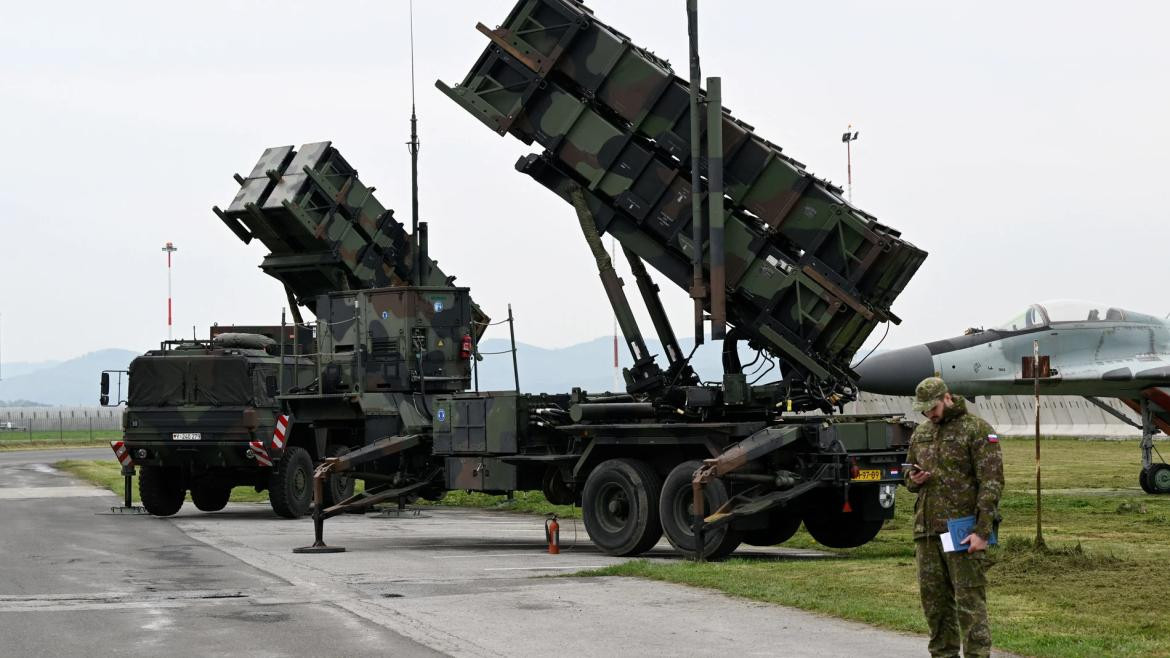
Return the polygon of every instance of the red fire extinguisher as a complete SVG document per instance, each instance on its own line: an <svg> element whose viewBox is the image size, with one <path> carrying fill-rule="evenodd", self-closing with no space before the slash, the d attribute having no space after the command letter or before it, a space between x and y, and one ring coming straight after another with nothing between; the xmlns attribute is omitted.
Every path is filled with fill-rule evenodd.
<svg viewBox="0 0 1170 658"><path fill-rule="evenodd" d="M554 513L550 519L546 520L545 528L546 536L546 540L548 544L548 554L559 554L559 526L556 515Z"/></svg>
<svg viewBox="0 0 1170 658"><path fill-rule="evenodd" d="M472 344L471 335L465 334L462 338L460 352L461 359L466 360L470 358L472 354Z"/></svg>

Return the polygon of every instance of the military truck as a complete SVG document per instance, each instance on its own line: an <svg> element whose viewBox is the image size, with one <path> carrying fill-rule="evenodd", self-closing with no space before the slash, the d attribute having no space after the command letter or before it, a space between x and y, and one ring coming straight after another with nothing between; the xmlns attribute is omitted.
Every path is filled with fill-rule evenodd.
<svg viewBox="0 0 1170 658"><path fill-rule="evenodd" d="M297 353L312 351L314 342L311 330L276 326L214 326L207 340L186 339L166 341L130 362L127 406L123 416L124 445L139 470L139 495L148 513L169 517L181 509L188 491L199 511L218 511L226 505L233 486L252 486L258 491L268 489L272 509L282 517L295 518L308 514L312 501L311 480L315 461L338 453L340 447L329 447L320 455L283 440L292 432L276 398L280 391L292 388L298 380L307 382L311 363ZM343 478L333 482L325 500L341 500L352 494L353 483ZM108 404L109 380L103 375L102 402Z"/></svg>

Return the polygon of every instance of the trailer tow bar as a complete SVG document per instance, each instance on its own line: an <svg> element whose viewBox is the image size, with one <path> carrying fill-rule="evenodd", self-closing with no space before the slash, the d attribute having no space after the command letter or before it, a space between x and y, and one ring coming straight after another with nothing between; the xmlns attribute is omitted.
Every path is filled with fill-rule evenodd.
<svg viewBox="0 0 1170 658"><path fill-rule="evenodd" d="M323 500L325 483L336 473L353 470L354 466L399 453L418 446L423 436L417 434L383 438L363 447L338 456L324 459L315 469L313 481L314 501L314 543L310 546L294 548L292 552L300 554L331 553L344 552L346 548L326 545L323 538L323 526L326 519L350 510L366 509L377 503L411 494L426 486L443 472L441 468L435 468L416 482L392 489L389 485L380 485L356 494L325 509Z"/></svg>

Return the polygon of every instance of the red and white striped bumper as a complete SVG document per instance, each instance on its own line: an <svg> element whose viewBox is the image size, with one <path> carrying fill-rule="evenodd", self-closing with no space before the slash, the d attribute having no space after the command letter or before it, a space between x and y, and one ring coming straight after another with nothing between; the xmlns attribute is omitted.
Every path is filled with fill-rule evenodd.
<svg viewBox="0 0 1170 658"><path fill-rule="evenodd" d="M276 419L274 432L271 443L274 451L283 451L285 444L285 440L288 427L288 416L284 414L279 414Z"/></svg>
<svg viewBox="0 0 1170 658"><path fill-rule="evenodd" d="M133 465L133 460L124 442L119 440L110 442L111 447L121 465L124 467Z"/></svg>
<svg viewBox="0 0 1170 658"><path fill-rule="evenodd" d="M249 444L254 457L259 465L265 467L269 467L273 466L273 462L264 446L263 441L251 441Z"/></svg>

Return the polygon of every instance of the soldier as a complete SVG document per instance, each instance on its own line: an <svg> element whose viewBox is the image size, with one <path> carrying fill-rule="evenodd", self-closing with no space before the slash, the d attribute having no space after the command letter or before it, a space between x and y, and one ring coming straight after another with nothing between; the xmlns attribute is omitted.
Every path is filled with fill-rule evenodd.
<svg viewBox="0 0 1170 658"><path fill-rule="evenodd" d="M989 656L991 648L991 636L986 607L986 548L997 517L997 507L1004 483L999 439L988 423L967 411L964 399L951 396L943 379L931 376L918 384L913 408L928 418L914 430L908 454L907 489L919 495L915 507L914 534L921 601L930 632L929 650L932 656L959 656L961 642L966 656ZM975 530L961 542L969 547L965 552L944 552L939 537L947 528L947 520L970 515L976 516Z"/></svg>

